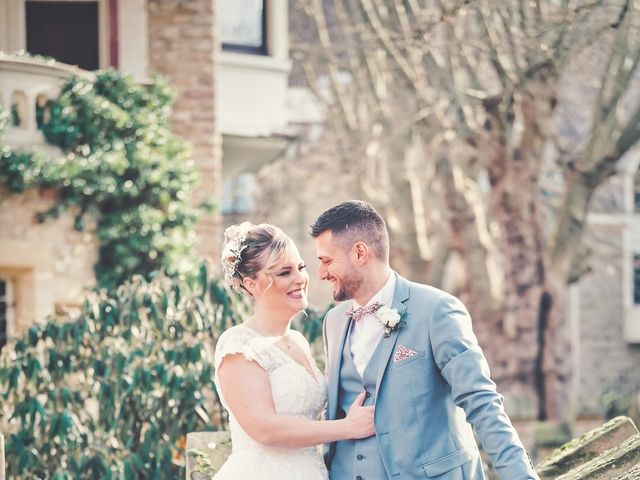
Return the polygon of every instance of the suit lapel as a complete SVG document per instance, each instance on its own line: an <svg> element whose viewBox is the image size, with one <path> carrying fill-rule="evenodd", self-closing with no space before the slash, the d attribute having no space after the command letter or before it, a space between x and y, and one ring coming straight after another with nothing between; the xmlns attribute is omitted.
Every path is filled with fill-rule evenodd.
<svg viewBox="0 0 640 480"><path fill-rule="evenodd" d="M333 349L330 354L328 375L329 379L328 392L328 419L335 419L337 412L338 395L339 387L339 376L342 363L342 356L345 342L347 337L347 333L351 322L349 317L346 315L347 309L343 312L336 312L337 315L342 316L341 324L337 330L337 336L334 340L333 345Z"/></svg>
<svg viewBox="0 0 640 480"><path fill-rule="evenodd" d="M381 382L388 365L390 359L395 346L400 328L391 331L388 337L384 337L380 340L382 343L379 355L380 355L376 381L376 385L379 392ZM396 273L393 273L397 276L392 307L396 309L402 320L406 322L406 312L407 308L404 303L409 297L409 284L405 279Z"/></svg>

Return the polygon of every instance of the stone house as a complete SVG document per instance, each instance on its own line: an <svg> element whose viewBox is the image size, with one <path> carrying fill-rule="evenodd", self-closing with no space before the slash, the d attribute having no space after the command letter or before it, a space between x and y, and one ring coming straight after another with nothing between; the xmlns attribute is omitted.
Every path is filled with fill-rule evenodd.
<svg viewBox="0 0 640 480"><path fill-rule="evenodd" d="M585 241L589 254L588 259L589 271L571 289L568 304L568 327L571 335L573 376L573 402L576 414L600 414L612 402L620 402L619 406L624 407L626 403L640 402L640 152L636 149L628 154L617 175L598 188L594 195L592 211L589 215Z"/></svg>
<svg viewBox="0 0 640 480"><path fill-rule="evenodd" d="M213 195L223 207L199 223L200 250L203 255L215 256L220 244L222 219L221 210L233 210L233 189L241 175L280 155L291 141L291 134L287 129L287 83L290 66L288 55L287 0L59 0L1 0L0 5L0 53L0 94L0 104L19 113L20 122L7 130L3 141L15 149L36 147L50 150L36 124L36 104L54 96L67 78L74 74L87 75L92 70L110 67L117 68L143 82L156 72L162 74L177 91L172 120L173 131L190 143L202 179L193 202ZM8 336L21 334L35 321L58 309L77 304L84 289L94 283L93 266L97 255L95 238L90 234L73 231L71 214L42 224L33 224L34 213L43 210L51 200L45 192L30 191L14 196L0 190L0 348ZM28 57L11 55L20 51L52 57L58 62L43 63ZM231 193L223 201L223 183Z"/></svg>

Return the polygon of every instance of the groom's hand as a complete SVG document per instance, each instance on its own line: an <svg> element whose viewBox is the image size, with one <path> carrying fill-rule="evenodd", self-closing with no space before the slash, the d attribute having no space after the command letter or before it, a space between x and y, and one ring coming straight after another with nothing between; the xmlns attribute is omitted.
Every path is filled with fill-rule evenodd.
<svg viewBox="0 0 640 480"><path fill-rule="evenodd" d="M374 406L362 406L366 397L366 392L364 389L356 398L350 408L346 418L350 434L348 438L356 439L360 439L369 437L375 434L374 417Z"/></svg>

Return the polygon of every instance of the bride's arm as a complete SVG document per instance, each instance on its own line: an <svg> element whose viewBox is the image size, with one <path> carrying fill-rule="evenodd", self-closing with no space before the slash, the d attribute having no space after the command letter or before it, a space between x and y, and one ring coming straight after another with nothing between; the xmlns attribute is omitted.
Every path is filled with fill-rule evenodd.
<svg viewBox="0 0 640 480"><path fill-rule="evenodd" d="M361 406L364 399L364 390L358 397L352 406L346 418L338 420L320 421L301 418L289 415L276 414L268 375L257 363L247 360L240 354L224 356L218 371L220 387L227 405L242 428L254 441L268 446L288 448L305 447L351 438L365 438L374 434L373 415L373 406Z"/></svg>

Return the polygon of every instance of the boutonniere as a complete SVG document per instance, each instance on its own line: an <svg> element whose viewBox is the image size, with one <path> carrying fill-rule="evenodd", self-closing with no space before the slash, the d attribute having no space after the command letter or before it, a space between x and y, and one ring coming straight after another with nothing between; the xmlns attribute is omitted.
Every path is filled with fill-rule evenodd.
<svg viewBox="0 0 640 480"><path fill-rule="evenodd" d="M384 329L384 338L388 337L392 331L396 330L405 326L406 322L402 321L402 318L396 309L383 306L378 309L376 315L377 319L382 325Z"/></svg>

